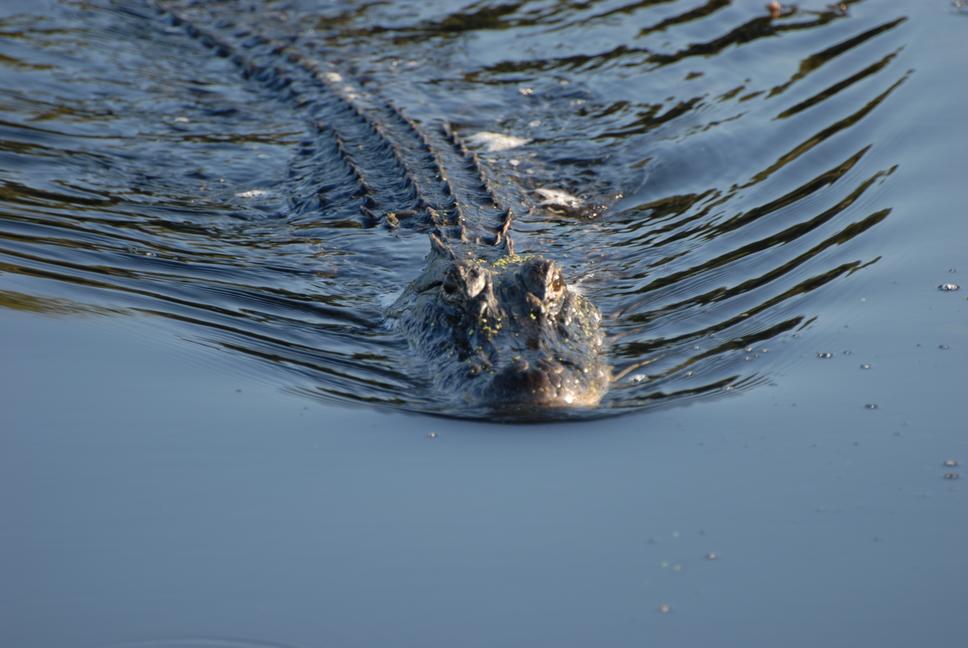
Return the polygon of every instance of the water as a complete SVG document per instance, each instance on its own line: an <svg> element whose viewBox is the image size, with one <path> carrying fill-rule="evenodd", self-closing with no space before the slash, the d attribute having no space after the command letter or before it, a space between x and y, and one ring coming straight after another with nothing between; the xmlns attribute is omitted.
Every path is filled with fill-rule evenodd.
<svg viewBox="0 0 968 648"><path fill-rule="evenodd" d="M225 8L180 9L175 22L145 6L60 8L71 30L12 44L10 74L12 135L5 196L10 205L5 252L13 276L57 275L57 296L93 307L151 314L184 322L187 335L236 355L289 388L332 399L459 415L470 413L427 386L427 368L413 363L407 343L385 324L385 307L415 276L429 247L426 235L403 226L391 233L376 223L382 210L407 210L404 169L383 165L383 145L361 130L352 105L384 128L405 161L412 134L400 126L400 114L419 122L428 136L444 121L467 142L478 142L484 170L500 200L517 214L512 232L518 253L553 257L605 314L616 383L595 414L623 412L680 397L700 397L767 384L785 361L792 334L816 319L816 308L848 290L849 278L879 263L882 251L865 242L896 210L883 195L899 166L895 149L874 137L911 70L898 60L907 16L878 12L867 20L836 8L798 12L776 21L759 9L715 3L695 14L673 6L634 13L632 8L503 7L523 22L442 6L416 21L408 9L375 5L333 16L300 7L236 16ZM304 62L247 48L236 32L256 28L274 43L289 43L331 82L308 79ZM601 205L572 218L549 206L563 192L580 204ZM501 217L479 209L472 191L465 203L470 223ZM363 172L371 200L365 207L347 176ZM410 167L417 188L422 182L417 141ZM794 72L775 61L794 52L802 59ZM435 147L449 171L449 144L438 137ZM70 60L77 48L93 50L82 64ZM340 166L340 156L356 155L357 169ZM638 29L615 16L636 13ZM564 42L582 45L561 57ZM226 56L204 46L217 40ZM772 356L746 350L769 347ZM717 56L704 68L697 58ZM718 36L695 42L698 33Z"/></svg>
<svg viewBox="0 0 968 648"><path fill-rule="evenodd" d="M0 535L0 635L9 645L642 645L898 645L952 640L964 614L965 481L945 477L964 464L965 294L938 286L964 283L965 92L962 88L965 15L950 3L865 2L830 8L819 2L774 19L761 2L352 4L270 3L256 14L230 12L333 67L357 90L377 93L423 124L444 118L467 137L494 132L529 142L489 152L487 136L475 140L485 169L517 212L516 249L554 256L605 315L618 382L598 412L626 416L546 426L500 426L401 413L405 410L453 414L413 368L407 346L383 320L384 309L419 270L426 235L359 225L356 212L312 209L319 173L301 150L312 131L303 108L266 84L244 79L238 68L144 5L54 2L0 9L0 349L4 366L0 492L6 523ZM542 210L540 188L567 191L608 209L592 220ZM224 18L225 5L188 11Z"/></svg>

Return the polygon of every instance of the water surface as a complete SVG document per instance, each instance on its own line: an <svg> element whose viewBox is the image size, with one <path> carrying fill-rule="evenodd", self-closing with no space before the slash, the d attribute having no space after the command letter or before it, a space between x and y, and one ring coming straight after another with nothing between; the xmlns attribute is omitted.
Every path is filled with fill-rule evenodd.
<svg viewBox="0 0 968 648"><path fill-rule="evenodd" d="M421 266L427 235L367 224L350 196L319 193L328 171L315 163L312 115L272 82L250 78L188 31L143 4L51 2L0 8L0 351L4 366L0 498L8 523L0 534L0 636L11 645L590 645L902 645L953 641L963 616L965 503L960 470L968 455L962 403L966 361L965 290L940 291L940 284L964 284L965 93L960 82L968 17L948 3L868 2L800 4L774 18L761 2L683 2L274 4L179 7L216 32L229 20L254 27L328 67L381 119L380 96L422 126L447 121L474 147L501 200L516 209L515 249L554 257L604 314L618 381L597 413L628 415L567 425L493 426L400 412L462 414L435 394L383 313ZM539 189L564 190L604 209L588 217L563 215L543 207ZM493 151L484 132L519 138L519 146ZM291 62L266 61L293 76Z"/></svg>

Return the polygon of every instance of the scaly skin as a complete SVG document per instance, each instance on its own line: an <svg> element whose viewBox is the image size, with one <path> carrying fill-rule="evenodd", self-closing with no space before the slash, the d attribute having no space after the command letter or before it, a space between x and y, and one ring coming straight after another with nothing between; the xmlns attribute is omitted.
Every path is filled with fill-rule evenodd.
<svg viewBox="0 0 968 648"><path fill-rule="evenodd" d="M191 19L164 2L158 9L190 34L235 63L246 75L273 89L284 89L281 99L294 101L314 115L311 127L318 150L333 157L329 172L320 174L321 185L333 185L336 198L356 204L367 225L384 224L392 230L405 227L399 218L406 213L409 229L429 230L432 250L425 268L390 310L417 356L423 360L442 399L453 401L457 412L506 414L506 418L543 418L549 410L596 406L608 388L612 372L605 359L601 314L591 302L567 287L557 263L537 256L515 256L510 238L512 211L501 206L488 175L456 130L447 123L437 124L434 137L390 103L371 100L363 106L344 79L285 41L276 41L225 20ZM589 218L600 213L569 193L544 189L540 206L554 213ZM323 218L326 212L311 199L307 204Z"/></svg>
<svg viewBox="0 0 968 648"><path fill-rule="evenodd" d="M604 338L599 310L585 297L568 288L556 262L537 256L504 256L490 263L452 249L435 235L431 235L432 249L426 269L399 298L392 310L415 351L425 360L440 391L468 404L521 417L564 408L595 407L608 389L611 371L605 359Z"/></svg>

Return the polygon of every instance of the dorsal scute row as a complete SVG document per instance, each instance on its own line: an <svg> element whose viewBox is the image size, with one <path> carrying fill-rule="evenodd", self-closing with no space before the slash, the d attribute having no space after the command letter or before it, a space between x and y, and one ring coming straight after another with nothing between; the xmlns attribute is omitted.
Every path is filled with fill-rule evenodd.
<svg viewBox="0 0 968 648"><path fill-rule="evenodd" d="M429 131L388 99L374 97L313 56L295 47L298 37L269 37L248 26L240 26L222 17L216 22L207 17L195 21L173 8L159 5L159 9L191 36L237 66L241 72L307 112L316 141L307 154L315 162L335 153L336 163L302 165L316 175L318 190L302 192L292 198L294 212L305 218L313 212L324 221L330 213L335 218L346 211L329 210L350 200L366 226L382 222L392 229L403 226L434 232L442 241L479 246L501 253L513 252L509 231L513 218L510 210L502 208L478 154L469 148L454 126L445 121Z"/></svg>

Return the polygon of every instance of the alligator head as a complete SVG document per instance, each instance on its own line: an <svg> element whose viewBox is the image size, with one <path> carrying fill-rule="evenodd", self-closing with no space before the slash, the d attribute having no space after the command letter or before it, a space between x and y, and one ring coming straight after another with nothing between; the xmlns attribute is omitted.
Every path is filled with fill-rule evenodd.
<svg viewBox="0 0 968 648"><path fill-rule="evenodd" d="M600 311L587 299L567 286L557 263L541 257L507 255L492 262L468 257L461 258L432 234L432 250L427 268L406 290L393 309L414 349L422 356L442 393L454 394L463 404L522 417L539 416L547 410L596 406L608 388L611 371L606 361Z"/></svg>

